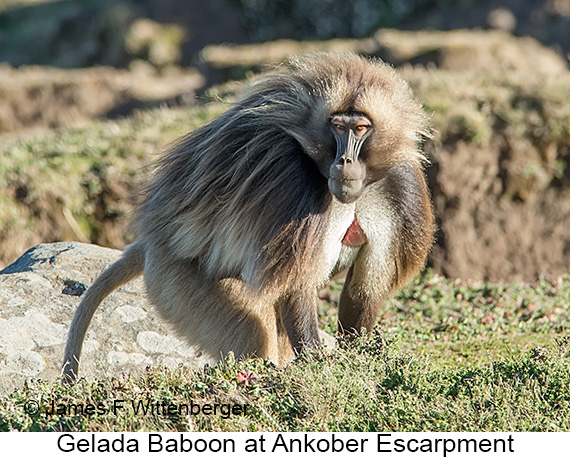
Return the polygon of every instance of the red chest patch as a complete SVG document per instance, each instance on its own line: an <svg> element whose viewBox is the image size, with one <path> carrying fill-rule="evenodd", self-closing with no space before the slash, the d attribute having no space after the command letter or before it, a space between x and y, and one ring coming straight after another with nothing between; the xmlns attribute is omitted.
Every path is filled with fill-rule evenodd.
<svg viewBox="0 0 570 457"><path fill-rule="evenodd" d="M342 240L342 244L352 247L357 247L362 245L368 241L366 235L355 217L354 221L352 223L345 234Z"/></svg>

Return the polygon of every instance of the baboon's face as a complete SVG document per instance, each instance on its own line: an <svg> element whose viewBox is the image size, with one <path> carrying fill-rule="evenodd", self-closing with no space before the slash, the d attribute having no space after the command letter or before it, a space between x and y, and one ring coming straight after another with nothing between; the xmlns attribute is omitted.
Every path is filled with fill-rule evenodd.
<svg viewBox="0 0 570 457"><path fill-rule="evenodd" d="M335 197L342 203L352 203L360 197L365 187L367 170L365 162L361 159L361 153L363 146L371 134L374 128L369 118L361 113L340 113L332 116L330 120L330 128L336 141L336 156L329 170L328 179L328 186Z"/></svg>

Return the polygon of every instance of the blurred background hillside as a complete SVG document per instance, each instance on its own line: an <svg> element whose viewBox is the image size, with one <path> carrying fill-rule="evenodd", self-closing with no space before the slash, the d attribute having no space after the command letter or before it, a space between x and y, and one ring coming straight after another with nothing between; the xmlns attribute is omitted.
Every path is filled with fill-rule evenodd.
<svg viewBox="0 0 570 457"><path fill-rule="evenodd" d="M511 32L516 36L530 36L564 54L570 51L570 1L566 0L356 0L352 1L332 0L95 0L43 1L39 0L0 0L0 60L15 66L35 64L73 68L100 65L127 67L140 58L160 68L174 63L189 67L196 64L201 50L209 44L259 42L281 39L306 40L327 40L337 38L363 38L371 36L378 28L397 28L401 30L422 30L426 29L449 30L464 28L501 29Z"/></svg>
<svg viewBox="0 0 570 457"><path fill-rule="evenodd" d="M0 0L0 267L16 259L26 249L40 242L78 240L121 248L129 241L127 227L129 211L145 168L169 142L224 110L243 80L285 59L288 55L320 49L349 50L389 61L400 69L432 117L436 139L427 146L432 164L427 172L441 230L428 265L446 276L490 280L531 280L542 274L555 277L568 272L570 265L570 17L570 0L353 0L68 0L64 1Z"/></svg>

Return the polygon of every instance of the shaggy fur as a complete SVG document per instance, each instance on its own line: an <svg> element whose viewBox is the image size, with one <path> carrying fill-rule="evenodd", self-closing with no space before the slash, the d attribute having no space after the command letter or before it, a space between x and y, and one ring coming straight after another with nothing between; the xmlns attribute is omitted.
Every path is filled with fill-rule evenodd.
<svg viewBox="0 0 570 457"><path fill-rule="evenodd" d="M256 81L226 113L180 140L158 164L137 208L132 227L137 240L125 253L123 259L110 267L87 292L72 322L64 363L64 373L74 378L85 332L98 303L116 286L144 272L149 298L182 336L216 360L233 350L236 355L258 355L283 364L302 348L318 345L316 304L317 290L333 273L350 268L340 302L339 327L346 331L373 327L382 301L416 274L423 265L432 241L434 226L431 206L422 170L424 159L419 145L428 131L424 114L407 85L390 66L349 54L316 54L295 58L277 71ZM340 113L358 113L369 118L374 129L362 147L359 160L366 171L364 193L354 203L340 203L328 187L329 169L335 159L336 143L330 127L331 116ZM340 241L356 219L366 235L367 242L361 246L346 246Z"/></svg>

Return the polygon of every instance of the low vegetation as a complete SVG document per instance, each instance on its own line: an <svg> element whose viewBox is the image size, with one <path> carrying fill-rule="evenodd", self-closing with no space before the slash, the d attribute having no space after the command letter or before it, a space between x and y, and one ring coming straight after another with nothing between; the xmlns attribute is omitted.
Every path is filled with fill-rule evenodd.
<svg viewBox="0 0 570 457"><path fill-rule="evenodd" d="M378 330L349 342L339 340L337 349L304 354L285 368L279 368L260 359L237 361L230 357L221 365L191 372L182 367L176 370L149 369L144 376L88 382L84 379L70 389L35 379L0 400L0 430L97 431L505 431L561 431L570 428L570 362L567 351L570 340L566 335L570 323L570 278L562 277L554 281L542 279L531 285L511 284L489 284L452 281L427 273L387 303ZM337 282L322 291L321 322L326 329L334 327L337 301L341 283Z"/></svg>

